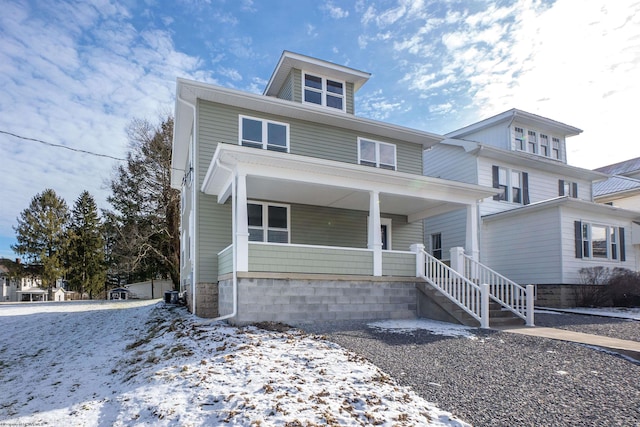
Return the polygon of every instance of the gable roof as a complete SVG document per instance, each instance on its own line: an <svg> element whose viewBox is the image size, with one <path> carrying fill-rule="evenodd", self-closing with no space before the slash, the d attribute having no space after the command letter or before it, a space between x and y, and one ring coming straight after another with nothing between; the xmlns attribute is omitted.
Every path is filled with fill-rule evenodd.
<svg viewBox="0 0 640 427"><path fill-rule="evenodd" d="M521 215L534 215L541 211L552 208L563 206L577 209L586 214L597 214L606 215L611 218L617 218L635 221L640 220L640 214L639 212L607 205L600 203L591 202L567 196L563 196L534 203L513 209L482 216L483 221L493 221Z"/></svg>
<svg viewBox="0 0 640 427"><path fill-rule="evenodd" d="M516 120L521 124L531 126L538 129L567 136L579 135L583 131L578 128L538 115L520 110L514 108L499 114L464 127L444 135L453 138L463 138L468 135L483 129L495 126L499 124L512 122Z"/></svg>
<svg viewBox="0 0 640 427"><path fill-rule="evenodd" d="M351 68L343 66L315 58L284 50L280 59L265 89L263 94L269 96L276 96L290 72L292 68L299 69L319 74L323 76L347 82L353 83L355 93L368 80L371 74Z"/></svg>
<svg viewBox="0 0 640 427"><path fill-rule="evenodd" d="M593 188L593 193L594 197L600 197L613 194L633 192L636 191L640 191L640 180L619 175L615 175L606 180L594 183Z"/></svg>
<svg viewBox="0 0 640 427"><path fill-rule="evenodd" d="M617 163L605 166L595 169L597 171L612 175L623 175L631 173L640 171L640 157L631 159Z"/></svg>

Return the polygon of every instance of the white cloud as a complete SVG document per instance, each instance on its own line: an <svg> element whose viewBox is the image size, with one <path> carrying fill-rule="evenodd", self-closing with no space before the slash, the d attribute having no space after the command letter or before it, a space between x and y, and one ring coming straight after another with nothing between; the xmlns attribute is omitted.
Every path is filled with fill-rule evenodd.
<svg viewBox="0 0 640 427"><path fill-rule="evenodd" d="M330 16L335 19L341 19L349 17L349 12L341 7L337 6L331 1L327 1L327 2L320 6L320 9L329 13Z"/></svg>
<svg viewBox="0 0 640 427"><path fill-rule="evenodd" d="M360 97L359 96L358 115L381 121L386 120L394 113L410 111L410 107L406 107L404 100L396 100L392 101L383 95L382 90L378 90L374 92Z"/></svg>
<svg viewBox="0 0 640 427"><path fill-rule="evenodd" d="M219 74L232 80L233 81L240 81L242 80L242 76L239 72L238 70L230 68L222 67L221 66L218 70L218 74Z"/></svg>
<svg viewBox="0 0 640 427"><path fill-rule="evenodd" d="M150 29L139 33L128 20L128 11L108 3L92 5L82 3L72 7L65 3L47 2L40 11L21 4L5 3L0 20L0 33L4 42L0 54L0 111L0 129L20 135L90 151L124 158L128 141L124 130L128 122L135 117L157 119L160 112L172 110L176 76L194 77L206 81L212 81L210 74L200 70L201 60L176 51L169 32ZM28 205L31 198L47 188L52 188L71 205L81 192L86 189L95 196L100 208L107 207L105 200L109 192L105 185L116 161L51 147L0 134L0 158L3 166L2 211L0 218L0 235L12 236L16 217Z"/></svg>

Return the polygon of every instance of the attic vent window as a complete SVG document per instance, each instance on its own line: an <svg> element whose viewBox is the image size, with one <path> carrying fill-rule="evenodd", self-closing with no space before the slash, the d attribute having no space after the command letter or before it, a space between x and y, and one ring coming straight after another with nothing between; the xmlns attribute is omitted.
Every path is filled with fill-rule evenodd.
<svg viewBox="0 0 640 427"><path fill-rule="evenodd" d="M338 109L338 110L345 111L344 92L345 83L305 73L304 76L304 101L306 102Z"/></svg>

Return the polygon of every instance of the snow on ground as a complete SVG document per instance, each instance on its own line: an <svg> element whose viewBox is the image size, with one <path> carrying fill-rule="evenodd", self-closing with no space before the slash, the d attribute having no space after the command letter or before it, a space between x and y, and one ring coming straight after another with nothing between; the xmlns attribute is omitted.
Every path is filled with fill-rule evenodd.
<svg viewBox="0 0 640 427"><path fill-rule="evenodd" d="M563 309L552 309L546 310L542 309L540 310L536 309L536 313L540 312L549 314L556 313L564 313L585 314L601 316L636 320L640 320L640 307L630 308L618 308L614 307L600 308L591 308L577 307L579 308Z"/></svg>
<svg viewBox="0 0 640 427"><path fill-rule="evenodd" d="M316 426L320 425L457 426L467 425L422 399L409 389L398 386L394 380L364 359L316 336L306 335L297 330L279 332L250 327L237 328L218 322L207 325L200 324L182 308L170 307L156 301L121 301L117 302L86 302L1 304L0 310L0 425L146 426Z"/></svg>
<svg viewBox="0 0 640 427"><path fill-rule="evenodd" d="M454 324L421 318L419 319L406 319L378 321L368 324L369 327L386 330L389 332L400 333L410 333L419 329L426 330L433 334L438 335L454 337L464 337L472 339L478 338L472 332L475 328Z"/></svg>

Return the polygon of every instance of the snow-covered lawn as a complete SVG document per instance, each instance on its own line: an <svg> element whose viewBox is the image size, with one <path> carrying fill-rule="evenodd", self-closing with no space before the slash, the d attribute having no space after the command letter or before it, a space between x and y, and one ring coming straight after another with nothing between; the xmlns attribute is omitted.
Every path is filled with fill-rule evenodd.
<svg viewBox="0 0 640 427"><path fill-rule="evenodd" d="M0 305L0 425L103 426L145 425L152 426L317 426L321 425L462 426L467 425L422 399L409 389L398 386L394 380L361 357L319 337L306 335L296 330L277 332L252 327L236 328L219 322L203 325L181 308L170 308L158 301L123 301L119 302L73 302Z"/></svg>

